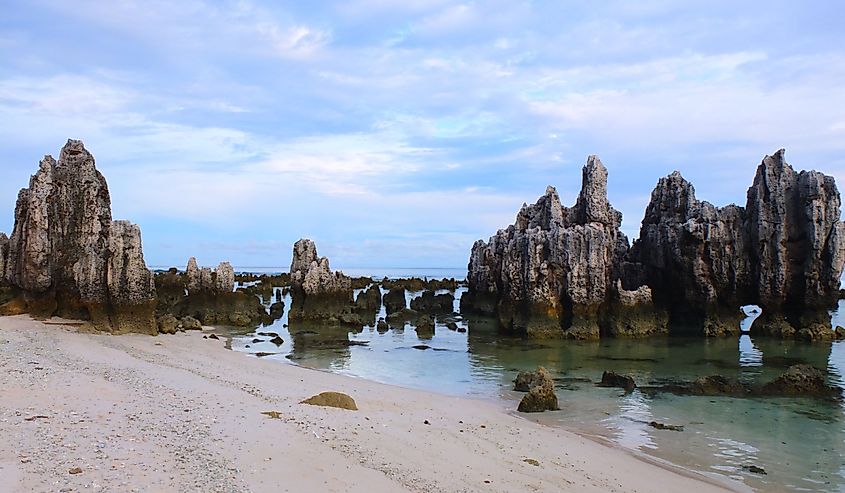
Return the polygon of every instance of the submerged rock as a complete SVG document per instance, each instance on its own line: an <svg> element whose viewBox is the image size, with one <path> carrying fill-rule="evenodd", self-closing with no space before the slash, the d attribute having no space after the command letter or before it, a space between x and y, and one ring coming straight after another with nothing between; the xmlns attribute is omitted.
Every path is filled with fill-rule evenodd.
<svg viewBox="0 0 845 493"><path fill-rule="evenodd" d="M651 427L659 430L663 430L676 431L680 432L684 431L684 425L675 425L667 424L655 421L652 421L647 424Z"/></svg>
<svg viewBox="0 0 845 493"><path fill-rule="evenodd" d="M805 397L824 400L841 398L843 392L840 388L827 385L824 373L811 365L799 364L790 366L785 372L770 382L763 384L756 384L743 382L720 375L712 375L699 378L691 382L679 382L650 387L641 388L645 393L654 394L665 392L680 395L743 397Z"/></svg>
<svg viewBox="0 0 845 493"><path fill-rule="evenodd" d="M125 221L112 221L110 198L105 178L96 170L94 158L79 140L68 140L57 161L50 156L45 156L27 188L20 190L15 211L15 225L7 249L1 247L4 279L21 293L16 303L37 317L63 316L67 318L88 319L96 329L115 333L136 332L155 334L157 330L155 315L156 294L151 274L144 261L139 227Z"/></svg>
<svg viewBox="0 0 845 493"><path fill-rule="evenodd" d="M636 388L636 384L633 378L628 375L621 375L611 371L603 371L601 382L598 385L602 387L615 387L624 389L626 393L630 393Z"/></svg>
<svg viewBox="0 0 845 493"><path fill-rule="evenodd" d="M410 308L416 311L432 314L438 314L451 313L454 308L454 296L450 293L436 294L432 291L425 291L422 295L411 300L410 304Z"/></svg>
<svg viewBox="0 0 845 493"><path fill-rule="evenodd" d="M786 396L831 397L841 395L841 390L827 385L824 374L822 371L810 365L802 364L790 366L786 371L771 382L763 386L760 393L765 395Z"/></svg>
<svg viewBox="0 0 845 493"><path fill-rule="evenodd" d="M748 395L751 391L751 388L735 379L728 378L720 375L713 375L697 378L690 386L690 392L692 395L715 396L735 396L739 397Z"/></svg>

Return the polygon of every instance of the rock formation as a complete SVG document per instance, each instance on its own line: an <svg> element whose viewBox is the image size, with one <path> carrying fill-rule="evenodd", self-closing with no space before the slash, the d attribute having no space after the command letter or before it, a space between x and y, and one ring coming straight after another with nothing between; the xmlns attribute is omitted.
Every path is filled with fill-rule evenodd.
<svg viewBox="0 0 845 493"><path fill-rule="evenodd" d="M207 267L199 268L195 258L191 257L188 262L185 273L186 277L186 287L189 294L199 294L204 292L213 293L231 293L234 289L234 283L235 279L234 270L229 262L221 262L215 270Z"/></svg>
<svg viewBox="0 0 845 493"><path fill-rule="evenodd" d="M327 257L318 257L315 243L308 239L301 239L294 244L291 268L291 288L292 304L289 314L290 321L303 320L321 320L353 324L357 324L361 321L352 314L353 294L351 279L340 272L332 272Z"/></svg>
<svg viewBox="0 0 845 493"><path fill-rule="evenodd" d="M5 276L6 266L9 248L9 240L6 234L0 231L0 285L5 284Z"/></svg>
<svg viewBox="0 0 845 493"><path fill-rule="evenodd" d="M539 367L536 372L518 375L515 381L515 390L522 391L527 391L527 393L521 400L518 406L518 411L526 413L542 412L549 410L553 411L559 409L558 400L554 391L554 381L549 372L544 367Z"/></svg>
<svg viewBox="0 0 845 493"><path fill-rule="evenodd" d="M435 291L425 290L422 295L411 300L410 308L416 311L432 314L439 314L452 313L454 310L454 297L451 293L435 294Z"/></svg>
<svg viewBox="0 0 845 493"><path fill-rule="evenodd" d="M671 323L675 331L699 332L703 329L705 335L720 335L738 332L741 318L740 306L752 302L747 290L750 264L744 232L745 212L742 208L734 205L718 208L707 202L697 200L693 186L676 171L667 177L660 179L651 196L642 224L639 239L635 241L626 259L638 268L627 265L625 283L631 285L648 284L658 305L671 311Z"/></svg>
<svg viewBox="0 0 845 493"><path fill-rule="evenodd" d="M627 238L620 232L621 214L611 207L607 199L607 171L597 157L591 155L583 171L582 190L573 208L561 206L556 190L552 187L532 206L524 205L517 216L515 224L501 230L487 242L476 241L471 253L468 276L469 292L462 296L462 310L497 314L503 327L534 337L569 337L583 339L599 338L598 312L614 288L621 259L628 247Z"/></svg>
<svg viewBox="0 0 845 493"><path fill-rule="evenodd" d="M245 290L234 291L235 279L234 269L229 262L221 262L216 269L205 267L200 268L195 258L191 257L188 262L183 276L175 268L156 276L156 285L159 296L159 325L169 314L182 319L184 324L185 318L196 319L202 324L213 325L256 326L271 318L266 309L257 296Z"/></svg>
<svg viewBox="0 0 845 493"><path fill-rule="evenodd" d="M15 211L15 224L3 262L3 278L17 293L16 306L38 317L60 316L90 320L95 328L116 333L131 332L156 333L154 314L156 296L151 274L144 263L139 227L124 221L112 221L109 191L105 179L96 168L94 158L79 140L68 140L57 161L48 155L40 163L39 170L31 178L29 187L20 190ZM0 307L0 313L11 313L9 307Z"/></svg>
<svg viewBox="0 0 845 493"><path fill-rule="evenodd" d="M658 182L646 211L639 238L627 256L626 273L638 272L624 279L629 284L647 283L651 288L657 304L667 308L673 330L718 335L738 333L742 314L737 310L740 305L755 304L762 306L763 314L752 326L752 331L782 337L799 336L806 339L830 339L834 337L827 310L835 305L845 258L845 226L840 220L840 198L833 178L814 171L795 172L784 159L784 151L780 150L772 156L766 156L757 169L753 184L748 191L746 208L733 205L720 208L696 199L693 187L676 172Z"/></svg>
<svg viewBox="0 0 845 493"><path fill-rule="evenodd" d="M463 310L497 315L502 327L530 336L597 338L601 334L613 336L639 336L671 332L714 336L738 333L741 316L740 305L759 304L764 311L751 330L776 336L826 340L835 337L826 311L835 305L845 258L845 226L840 220L840 198L833 178L814 171L795 172L784 160L783 151L765 157L758 169L745 206L718 207L696 198L693 186L677 172L660 179L647 206L638 239L628 248L626 237L619 231L622 216L607 203L606 170L592 155L584 168L582 189L574 208L562 207L552 186L534 206L523 206L514 224L472 247L468 269L469 292L462 297Z"/></svg>

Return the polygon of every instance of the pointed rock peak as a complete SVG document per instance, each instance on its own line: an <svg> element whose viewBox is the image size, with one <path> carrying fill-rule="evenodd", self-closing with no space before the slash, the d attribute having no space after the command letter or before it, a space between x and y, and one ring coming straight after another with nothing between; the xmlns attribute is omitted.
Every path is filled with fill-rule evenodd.
<svg viewBox="0 0 845 493"><path fill-rule="evenodd" d="M792 170L791 166L786 162L785 155L785 149L780 149L771 155L766 155L758 168L758 175L762 172L767 173L773 173L780 174L787 170Z"/></svg>
<svg viewBox="0 0 845 493"><path fill-rule="evenodd" d="M583 224L593 222L605 224L612 224L616 218L607 198L607 186L608 172L596 155L588 156L587 162L582 171L582 185L576 205L577 222Z"/></svg>
<svg viewBox="0 0 845 493"><path fill-rule="evenodd" d="M89 152L84 148L84 143L80 140L68 139L67 143L62 147L61 154L64 155L73 156Z"/></svg>
<svg viewBox="0 0 845 493"><path fill-rule="evenodd" d="M524 204L518 214L515 223L516 227L521 230L529 228L539 227L545 230L551 229L553 225L562 225L564 216L562 207L556 189L552 186L548 186L544 195L540 197L536 203L531 205Z"/></svg>
<svg viewBox="0 0 845 493"><path fill-rule="evenodd" d="M683 177L680 171L675 170L670 174L659 180L658 184L653 193L658 192L658 191L663 194L678 195L687 195L694 199L695 195L695 189L691 182Z"/></svg>
<svg viewBox="0 0 845 493"><path fill-rule="evenodd" d="M591 155L587 157L587 162L585 166L585 170L603 170L606 177L607 171L605 167L598 157L597 155Z"/></svg>
<svg viewBox="0 0 845 493"><path fill-rule="evenodd" d="M293 256L290 271L291 275L298 271L307 272L312 262L318 260L316 245L311 239L300 239L293 245Z"/></svg>
<svg viewBox="0 0 845 493"><path fill-rule="evenodd" d="M82 176L89 176L97 173L95 166L95 160L93 156L84 146L83 142L80 140L69 139L60 152L59 160L56 166L67 170L75 174Z"/></svg>
<svg viewBox="0 0 845 493"><path fill-rule="evenodd" d="M46 170L56 165L56 162L52 155L47 154L43 158L39 163L39 168L42 170Z"/></svg>

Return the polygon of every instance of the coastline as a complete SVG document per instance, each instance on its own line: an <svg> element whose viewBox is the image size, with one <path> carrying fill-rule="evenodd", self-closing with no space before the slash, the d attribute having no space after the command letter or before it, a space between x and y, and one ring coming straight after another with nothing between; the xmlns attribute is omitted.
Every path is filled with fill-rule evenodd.
<svg viewBox="0 0 845 493"><path fill-rule="evenodd" d="M200 332L154 337L138 335L115 336L79 333L74 326L47 325L24 316L0 317L0 366L6 375L0 396L0 491L78 491L82 490L163 491L612 491L729 491L742 485L726 483L606 444L596 437L583 436L510 413L485 400L448 396L260 359L224 349L224 340L203 339ZM298 404L307 397L328 390L346 392L358 402L358 412ZM261 414L278 410L281 420ZM82 473L69 474L77 466ZM532 458L539 466L524 461Z"/></svg>

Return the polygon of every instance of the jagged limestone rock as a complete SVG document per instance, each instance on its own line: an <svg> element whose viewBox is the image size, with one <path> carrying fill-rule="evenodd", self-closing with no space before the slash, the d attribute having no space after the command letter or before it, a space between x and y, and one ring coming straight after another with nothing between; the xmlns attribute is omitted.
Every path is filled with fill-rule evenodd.
<svg viewBox="0 0 845 493"><path fill-rule="evenodd" d="M514 224L499 232L487 242L476 242L471 253L468 276L469 292L462 298L462 309L485 313L496 312L503 327L533 337L567 337L581 339L594 339L599 337L598 311L607 298L613 282L620 255L627 249L627 239L619 230L622 215L610 206L606 194L607 171L597 157L591 155L583 169L582 190L573 208L562 207L555 188L549 187L535 205L524 205Z"/></svg>
<svg viewBox="0 0 845 493"><path fill-rule="evenodd" d="M109 301L112 308L109 315L113 332L121 333L132 332L140 332L156 335L156 326L154 317L156 302L156 293L152 274L144 262L141 240L141 232L139 227L127 221L113 221L109 237L109 253L106 276ZM93 323L98 324L96 318Z"/></svg>
<svg viewBox="0 0 845 493"><path fill-rule="evenodd" d="M231 293L234 289L234 282L235 276L233 266L228 262L221 262L218 266L215 272L216 276L214 282L214 287L217 293Z"/></svg>
<svg viewBox="0 0 845 493"><path fill-rule="evenodd" d="M191 317L206 325L233 325L241 327L257 326L269 317L267 310L256 295L246 290L234 291L235 281L234 269L229 262L221 262L216 269L205 267L199 267L195 257L190 257L183 276L175 269L157 275L155 281L160 294L158 316L170 313L178 318Z"/></svg>
<svg viewBox="0 0 845 493"><path fill-rule="evenodd" d="M752 302L747 289L750 263L746 254L746 237L744 233L745 213L743 208L733 205L720 208L696 199L693 186L678 171L660 179L651 196L642 224L639 239L635 241L626 259L642 267L640 279L650 286L658 305L670 309L674 330L715 335L738 333L741 314L738 307Z"/></svg>
<svg viewBox="0 0 845 493"><path fill-rule="evenodd" d="M186 268L185 275L187 280L186 285L189 294L202 292L202 285L199 268L195 257L190 257Z"/></svg>
<svg viewBox="0 0 845 493"><path fill-rule="evenodd" d="M6 234L0 231L0 286L6 284L6 274L5 276L7 262L9 251L9 240Z"/></svg>
<svg viewBox="0 0 845 493"><path fill-rule="evenodd" d="M41 160L38 171L31 177L29 187L20 191L15 209L15 224L9 243L4 269L4 276L9 284L20 291L21 299L17 302L36 317L61 316L71 318L90 319L96 328L117 333L126 332L156 333L154 311L156 297L151 275L144 262L139 227L124 221L112 221L109 191L105 179L96 168L94 158L79 140L68 140L57 161L48 155Z"/></svg>
<svg viewBox="0 0 845 493"><path fill-rule="evenodd" d="M315 243L308 239L300 239L294 244L291 268L291 291L292 301L288 319L292 321L308 320L313 321L322 320L358 326L361 320L352 313L353 291L350 278L339 272L332 272L327 257L318 257Z"/></svg>
<svg viewBox="0 0 845 493"><path fill-rule="evenodd" d="M796 331L801 331L810 320L815 325L820 321L822 326L810 330L809 338L833 338L829 318L820 315L835 304L839 287L839 281L845 261L845 226L840 219L840 196L833 177L814 171L795 172L784 158L784 149L771 156L766 156L759 166L752 187L748 190L747 215L747 226L750 242L749 257L753 267L750 273L758 304L772 317L781 314ZM780 324L768 327L765 320L751 328L757 332L770 333L777 331Z"/></svg>
<svg viewBox="0 0 845 493"><path fill-rule="evenodd" d="M615 295L611 297L607 307L602 314L601 326L605 335L615 337L644 337L661 334L667 334L669 330L669 317L667 311L656 306L653 301L651 288L644 285L634 290L625 290L622 286L622 280L617 280Z"/></svg>
<svg viewBox="0 0 845 493"><path fill-rule="evenodd" d="M639 336L670 332L717 336L739 333L742 305L759 304L765 314L754 323L752 332L814 340L828 340L836 337L826 312L835 305L845 258L845 225L840 219L840 197L833 178L814 171L794 172L779 152L762 160L748 194L746 207L734 205L718 207L696 198L693 186L677 172L659 180L646 210L638 238L630 248L619 228L622 216L607 203L607 171L592 155L583 170L582 188L574 208L562 207L553 187L532 206L524 205L513 224L484 242L479 240L473 246L468 267L468 292L462 296L461 310L498 316L501 326L535 338L548 336L593 339L602 336Z"/></svg>

